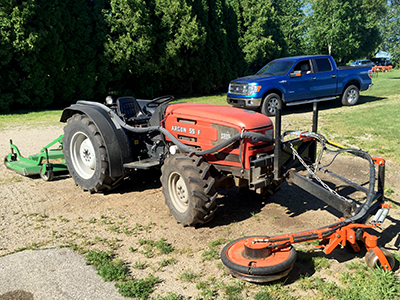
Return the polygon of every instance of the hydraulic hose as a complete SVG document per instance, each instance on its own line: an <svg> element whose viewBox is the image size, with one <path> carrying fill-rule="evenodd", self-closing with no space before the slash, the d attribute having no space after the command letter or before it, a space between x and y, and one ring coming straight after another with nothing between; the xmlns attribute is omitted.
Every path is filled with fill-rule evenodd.
<svg viewBox="0 0 400 300"><path fill-rule="evenodd" d="M137 127L131 126L125 123L118 115L114 110L101 103L81 100L76 102L79 104L88 105L97 107L106 111L118 125L127 130L136 133L148 133L154 131L159 131L171 140L182 152L194 154L198 156L206 155L214 153L228 146L236 141L241 139L248 138L252 139L256 141L268 142L272 142L273 138L259 133L251 132L242 132L235 135L221 143L212 148L205 150L199 151L183 143L178 139L170 132L166 129L160 126L141 127Z"/></svg>

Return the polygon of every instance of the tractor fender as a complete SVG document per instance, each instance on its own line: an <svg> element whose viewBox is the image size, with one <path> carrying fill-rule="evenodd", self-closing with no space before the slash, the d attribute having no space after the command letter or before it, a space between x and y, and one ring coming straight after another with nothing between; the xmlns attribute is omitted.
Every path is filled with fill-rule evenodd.
<svg viewBox="0 0 400 300"><path fill-rule="evenodd" d="M77 113L82 113L88 116L92 120L99 130L105 144L107 154L109 163L109 171L111 177L119 177L125 175L125 171L123 164L132 160L131 155L130 143L124 129L119 125L113 121L107 113L107 112L100 108L94 106L73 104L69 107L64 109L59 122L65 122L73 115Z"/></svg>

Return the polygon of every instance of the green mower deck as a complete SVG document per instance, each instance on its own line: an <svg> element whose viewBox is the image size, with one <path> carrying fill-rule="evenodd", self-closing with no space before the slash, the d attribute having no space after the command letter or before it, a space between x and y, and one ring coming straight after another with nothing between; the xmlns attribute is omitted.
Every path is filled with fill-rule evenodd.
<svg viewBox="0 0 400 300"><path fill-rule="evenodd" d="M40 175L45 181L49 181L53 179L54 173L68 171L65 162L64 155L62 151L63 147L62 140L63 134L56 139L41 149L39 153L32 155L27 158L22 156L17 146L12 143L10 139L10 144L11 152L5 157L4 162L7 168L25 176L31 176ZM58 148L54 149L48 149L54 145L59 142Z"/></svg>

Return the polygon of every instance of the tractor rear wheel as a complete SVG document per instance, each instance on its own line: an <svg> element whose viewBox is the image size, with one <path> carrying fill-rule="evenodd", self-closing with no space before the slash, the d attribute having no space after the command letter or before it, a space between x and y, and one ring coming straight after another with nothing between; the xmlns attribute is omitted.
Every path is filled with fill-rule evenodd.
<svg viewBox="0 0 400 300"><path fill-rule="evenodd" d="M162 190L165 198L165 202L175 219L184 226L197 226L207 222L213 218L216 207L216 201L217 193L215 189L215 179L211 173L211 165L203 161L203 157L189 157L183 154L177 154L166 159L161 169L162 174L161 176Z"/></svg>
<svg viewBox="0 0 400 300"><path fill-rule="evenodd" d="M67 124L64 128L63 147L63 151L65 158L65 162L69 172L75 183L83 189L92 193L109 190L116 179L110 177L108 173L109 171L109 165L106 150L103 139L97 127L91 119L85 115L81 114L76 114L67 120Z"/></svg>

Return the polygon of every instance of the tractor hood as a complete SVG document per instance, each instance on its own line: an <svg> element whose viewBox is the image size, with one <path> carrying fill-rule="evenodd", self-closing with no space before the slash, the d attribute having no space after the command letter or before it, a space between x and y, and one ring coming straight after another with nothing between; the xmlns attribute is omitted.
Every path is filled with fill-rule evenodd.
<svg viewBox="0 0 400 300"><path fill-rule="evenodd" d="M169 116L184 119L187 124L195 124L198 122L207 122L234 128L238 129L240 132L243 128L247 131L261 128L272 127L272 122L270 118L257 112L231 107L198 103L181 103L168 106L165 112L165 119L169 119Z"/></svg>

